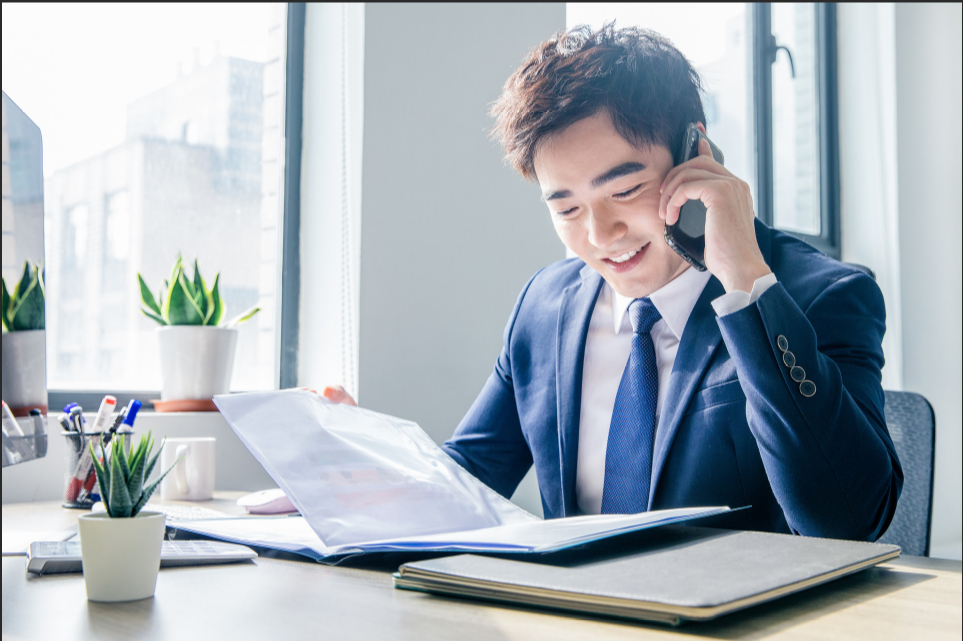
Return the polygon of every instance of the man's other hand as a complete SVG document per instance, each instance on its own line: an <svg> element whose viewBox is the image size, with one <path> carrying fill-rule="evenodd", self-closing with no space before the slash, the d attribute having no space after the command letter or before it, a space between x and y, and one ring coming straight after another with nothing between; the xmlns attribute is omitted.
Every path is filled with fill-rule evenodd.
<svg viewBox="0 0 963 641"><path fill-rule="evenodd" d="M357 407L357 404L351 395L341 386L337 385L338 386L329 386L324 388L321 393L323 397L335 403L342 403Z"/></svg>

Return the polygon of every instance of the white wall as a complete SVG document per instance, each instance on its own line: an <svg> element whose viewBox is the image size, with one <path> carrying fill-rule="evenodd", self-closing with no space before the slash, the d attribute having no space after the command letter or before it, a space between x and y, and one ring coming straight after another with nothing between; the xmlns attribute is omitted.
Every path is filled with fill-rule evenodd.
<svg viewBox="0 0 963 641"><path fill-rule="evenodd" d="M875 271L887 305L887 333L883 344L887 362L883 372L883 388L908 390L924 395L934 406L937 428L933 523L931 555L961 558L961 388L961 234L961 5L847 3L838 5L839 107L842 241L842 260L864 264Z"/></svg>
<svg viewBox="0 0 963 641"><path fill-rule="evenodd" d="M487 138L491 123L486 111L527 51L565 25L565 4L367 4L365 20L365 81L360 320L360 401L368 408L415 420L439 443L449 437L481 389L500 350L502 331L522 285L541 267L564 257L564 248L555 233L536 187L526 183L503 164L499 148ZM530 479L516 500L528 509L541 513L537 492Z"/></svg>
<svg viewBox="0 0 963 641"><path fill-rule="evenodd" d="M882 381L884 389L903 390L901 290L899 250L899 215L896 138L896 85L894 5L879 3L839 3L838 8L838 88L840 155L840 192L842 260L868 266L874 271L885 300L887 329L883 342L885 361Z"/></svg>
<svg viewBox="0 0 963 641"><path fill-rule="evenodd" d="M923 394L933 405L936 416L936 465L932 554L960 557L963 459L963 423L961 359L963 352L963 281L963 254L961 250L963 207L961 184L963 151L961 94L963 46L961 4L897 4L895 14L900 275L902 284L903 380L905 389Z"/></svg>

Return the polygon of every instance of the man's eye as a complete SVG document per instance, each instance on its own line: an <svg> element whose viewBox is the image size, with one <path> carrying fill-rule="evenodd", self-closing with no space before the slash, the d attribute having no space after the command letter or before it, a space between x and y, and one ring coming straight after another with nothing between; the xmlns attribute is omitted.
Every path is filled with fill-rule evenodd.
<svg viewBox="0 0 963 641"><path fill-rule="evenodd" d="M614 194L613 197L619 199L625 198L629 197L637 192L640 188L642 184L640 184L628 190Z"/></svg>
<svg viewBox="0 0 963 641"><path fill-rule="evenodd" d="M566 210L555 212L559 215L567 215L573 213L577 208L578 207L573 207Z"/></svg>

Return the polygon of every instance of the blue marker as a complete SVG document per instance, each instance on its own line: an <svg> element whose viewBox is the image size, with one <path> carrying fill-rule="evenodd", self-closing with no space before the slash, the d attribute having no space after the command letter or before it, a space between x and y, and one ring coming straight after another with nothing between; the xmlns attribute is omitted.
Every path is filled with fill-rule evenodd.
<svg viewBox="0 0 963 641"><path fill-rule="evenodd" d="M126 415L121 426L127 425L128 429L122 431L133 431L133 425L137 414L142 405L141 401L134 399L132 399L129 403L126 409Z"/></svg>

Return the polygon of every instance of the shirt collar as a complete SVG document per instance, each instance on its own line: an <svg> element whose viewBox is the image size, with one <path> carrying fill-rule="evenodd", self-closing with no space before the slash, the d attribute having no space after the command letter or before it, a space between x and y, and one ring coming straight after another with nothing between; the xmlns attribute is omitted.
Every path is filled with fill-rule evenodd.
<svg viewBox="0 0 963 641"><path fill-rule="evenodd" d="M700 272L690 267L677 277L648 296L675 337L680 340L688 319L711 275L708 271ZM626 297L612 290L612 305L615 334L619 333L628 307L634 299ZM605 287L611 287L606 283Z"/></svg>

